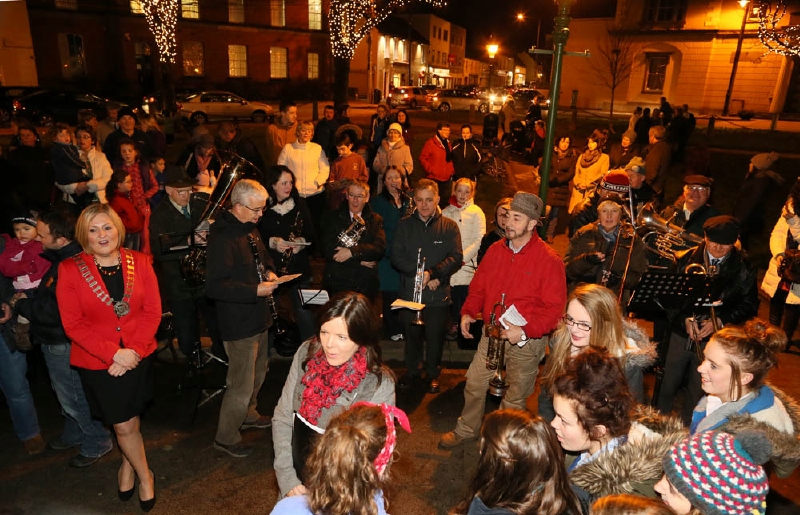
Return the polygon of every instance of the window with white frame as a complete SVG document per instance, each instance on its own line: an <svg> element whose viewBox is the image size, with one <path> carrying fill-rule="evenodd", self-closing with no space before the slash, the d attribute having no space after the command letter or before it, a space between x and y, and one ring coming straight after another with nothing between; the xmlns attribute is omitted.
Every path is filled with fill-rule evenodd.
<svg viewBox="0 0 800 515"><path fill-rule="evenodd" d="M247 47L244 45L228 45L229 77L247 77Z"/></svg>
<svg viewBox="0 0 800 515"><path fill-rule="evenodd" d="M181 0L181 14L182 18L187 19L199 19L199 0Z"/></svg>
<svg viewBox="0 0 800 515"><path fill-rule="evenodd" d="M183 44L183 52L182 56L183 60L183 72L184 76L204 76L204 48L202 42L190 41L185 41Z"/></svg>
<svg viewBox="0 0 800 515"><path fill-rule="evenodd" d="M86 76L86 72L85 57L82 37L77 34L60 33L58 36L62 75L64 79L70 80Z"/></svg>
<svg viewBox="0 0 800 515"><path fill-rule="evenodd" d="M273 79L277 79L288 78L288 49L280 47L270 47L270 77Z"/></svg>
<svg viewBox="0 0 800 515"><path fill-rule="evenodd" d="M271 22L271 26L281 26L281 27L286 25L285 18L285 0L270 0Z"/></svg>
<svg viewBox="0 0 800 515"><path fill-rule="evenodd" d="M130 5L131 13L134 14L144 14L144 11L142 5L142 1L140 0L130 0Z"/></svg>
<svg viewBox="0 0 800 515"><path fill-rule="evenodd" d="M319 79L319 53L307 53L308 63L308 79Z"/></svg>
<svg viewBox="0 0 800 515"><path fill-rule="evenodd" d="M666 75L670 60L670 55L667 53L647 53L645 57L646 63L646 70L645 81L643 91L649 93L659 93L663 92L666 80Z"/></svg>
<svg viewBox="0 0 800 515"><path fill-rule="evenodd" d="M309 12L309 30L322 30L322 0L309 0L308 4Z"/></svg>
<svg viewBox="0 0 800 515"><path fill-rule="evenodd" d="M228 15L230 23L244 23L245 19L244 0L228 0Z"/></svg>

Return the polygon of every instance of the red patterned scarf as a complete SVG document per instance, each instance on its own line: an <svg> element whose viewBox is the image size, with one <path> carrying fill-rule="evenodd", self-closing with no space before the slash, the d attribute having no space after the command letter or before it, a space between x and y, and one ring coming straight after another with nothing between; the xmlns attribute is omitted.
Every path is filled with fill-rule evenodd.
<svg viewBox="0 0 800 515"><path fill-rule="evenodd" d="M333 366L329 364L322 348L308 361L306 371L301 381L306 387L302 395L301 405L298 413L307 421L316 425L323 410L332 407L343 391L351 392L357 388L367 374L366 347L360 347L358 351L345 363L339 366Z"/></svg>

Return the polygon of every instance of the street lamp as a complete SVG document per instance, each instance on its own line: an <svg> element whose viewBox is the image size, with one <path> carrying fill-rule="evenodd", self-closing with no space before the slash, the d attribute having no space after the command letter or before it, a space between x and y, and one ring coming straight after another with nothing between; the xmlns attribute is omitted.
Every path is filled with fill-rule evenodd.
<svg viewBox="0 0 800 515"><path fill-rule="evenodd" d="M738 0L738 4L743 8L744 12L736 49L733 60L733 64L730 78L728 88L726 92L722 114L723 116L727 116L729 113L730 104L735 78L742 49L744 34L746 27L747 20L749 16L749 11L747 8L750 0Z"/></svg>
<svg viewBox="0 0 800 515"><path fill-rule="evenodd" d="M492 42L486 45L486 49L490 60L489 64L489 68L488 87L491 88L494 69L494 59L499 50L499 45Z"/></svg>

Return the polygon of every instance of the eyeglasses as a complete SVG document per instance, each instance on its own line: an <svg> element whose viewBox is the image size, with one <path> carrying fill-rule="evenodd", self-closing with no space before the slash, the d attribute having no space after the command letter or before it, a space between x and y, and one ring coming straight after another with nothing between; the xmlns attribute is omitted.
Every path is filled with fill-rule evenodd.
<svg viewBox="0 0 800 515"><path fill-rule="evenodd" d="M709 188L705 186L695 185L685 185L684 188L686 191L699 192L707 191L710 189Z"/></svg>
<svg viewBox="0 0 800 515"><path fill-rule="evenodd" d="M257 208L252 208L243 204L239 204L243 207L255 213L263 214L263 212L265 212L267 208L266 206Z"/></svg>
<svg viewBox="0 0 800 515"><path fill-rule="evenodd" d="M365 199L366 197L366 195L362 194L358 194L356 195L348 193L348 197L354 199Z"/></svg>
<svg viewBox="0 0 800 515"><path fill-rule="evenodd" d="M192 191L191 187L186 189L174 189L175 193L181 195L189 195Z"/></svg>
<svg viewBox="0 0 800 515"><path fill-rule="evenodd" d="M575 321L570 315L566 314L562 317L564 322L567 326L576 327L581 330L586 331L591 331L592 328L591 325L584 322Z"/></svg>

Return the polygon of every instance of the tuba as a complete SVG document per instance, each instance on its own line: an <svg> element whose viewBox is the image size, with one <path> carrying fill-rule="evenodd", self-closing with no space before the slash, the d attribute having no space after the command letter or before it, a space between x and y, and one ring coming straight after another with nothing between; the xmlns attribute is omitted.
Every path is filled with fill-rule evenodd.
<svg viewBox="0 0 800 515"><path fill-rule="evenodd" d="M486 334L489 339L488 343L486 361L486 369L494 371L494 375L490 381L488 387L488 393L494 397L502 398L509 384L505 381L505 372L504 368L505 356L505 348L508 341L501 337L502 326L497 322L497 311L499 307L502 313L507 309L504 303L506 294L502 294L500 301L494 304L489 323L486 327Z"/></svg>
<svg viewBox="0 0 800 515"><path fill-rule="evenodd" d="M257 167L245 159L233 153L227 153L227 159L222 165L217 183L212 192L208 203L201 216L198 224L192 234L192 248L180 261L181 275L186 282L195 286L205 284L207 250L205 244L194 244L194 233L203 230L207 230L210 223L225 205L236 182L243 178L260 176L260 172Z"/></svg>
<svg viewBox="0 0 800 515"><path fill-rule="evenodd" d="M641 238L645 244L645 249L672 262L676 261L675 252L698 245L703 241L702 237L686 232L680 227L661 217L654 212L651 205L646 205L641 210L636 219L636 230L643 233Z"/></svg>
<svg viewBox="0 0 800 515"><path fill-rule="evenodd" d="M357 245L363 233L366 229L366 224L362 217L358 215L354 215L350 226L339 234L338 239L339 245L346 248L351 248Z"/></svg>

